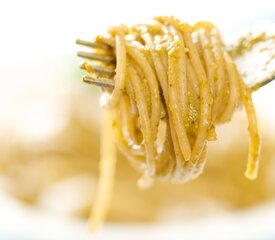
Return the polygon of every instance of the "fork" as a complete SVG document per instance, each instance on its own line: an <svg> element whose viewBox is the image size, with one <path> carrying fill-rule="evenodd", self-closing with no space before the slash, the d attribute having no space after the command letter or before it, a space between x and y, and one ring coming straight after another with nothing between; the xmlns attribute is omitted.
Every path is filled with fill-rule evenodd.
<svg viewBox="0 0 275 240"><path fill-rule="evenodd" d="M275 24L270 22L266 22L252 26L237 37L237 39L231 44L226 47L228 51L235 61L236 65L246 85L253 91L257 90L275 79ZM113 52L110 51L111 47L104 43L96 41L88 41L77 39L76 43L82 46L92 48L93 52L85 52L81 51L77 53L78 56L91 62L84 61L79 67L89 73L83 77L83 82L106 88L112 89L115 83L114 79L116 60Z"/></svg>
<svg viewBox="0 0 275 240"><path fill-rule="evenodd" d="M81 63L80 68L91 74L83 76L83 82L106 88L113 88L115 83L113 79L115 72L115 66L116 60L114 55L110 52L110 48L107 44L87 41L77 39L76 42L78 44L86 47L90 47L94 50L91 52L86 52L80 51L76 54L80 57L89 60L93 63L91 64L86 61Z"/></svg>

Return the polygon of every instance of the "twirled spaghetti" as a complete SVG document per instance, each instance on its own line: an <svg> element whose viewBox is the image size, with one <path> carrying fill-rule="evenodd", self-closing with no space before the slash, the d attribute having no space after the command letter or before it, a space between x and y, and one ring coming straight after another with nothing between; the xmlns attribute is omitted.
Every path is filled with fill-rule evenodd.
<svg viewBox="0 0 275 240"><path fill-rule="evenodd" d="M176 182L184 182L196 178L202 171L206 161L207 145L208 141L216 140L215 126L231 120L235 110L243 103L246 110L249 124L250 143L249 158L245 176L253 180L257 174L260 141L255 113L251 98L251 92L244 84L232 59L224 47L219 33L215 26L208 22L200 22L191 26L172 17L159 17L151 24L139 24L132 27L121 26L110 28L108 36L97 36L97 42L111 47L105 54L115 55L116 63L115 85L112 91L105 89L106 107L113 110L113 127L116 145L122 153L126 155L133 165L143 173L143 179L154 179L158 178ZM109 135L103 142L104 151L108 151L105 146L104 141L110 142ZM95 217L94 221L100 221Z"/></svg>

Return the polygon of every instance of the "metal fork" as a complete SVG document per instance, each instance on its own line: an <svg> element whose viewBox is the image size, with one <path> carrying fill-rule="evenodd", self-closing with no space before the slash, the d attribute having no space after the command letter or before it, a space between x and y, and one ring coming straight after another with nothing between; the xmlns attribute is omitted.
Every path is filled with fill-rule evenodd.
<svg viewBox="0 0 275 240"><path fill-rule="evenodd" d="M254 25L240 35L235 42L226 48L234 59L239 71L243 78L246 85L251 89L255 91L274 80L275 76L275 24L266 22L267 23ZM76 43L83 46L92 48L92 52L78 52L78 56L91 62L84 61L79 67L90 74L83 77L83 81L87 83L106 88L113 88L115 83L114 80L116 60L108 45L100 42L95 41L93 42L77 39Z"/></svg>
<svg viewBox="0 0 275 240"><path fill-rule="evenodd" d="M107 88L113 88L115 83L113 78L115 74L115 67L116 61L115 57L110 54L110 48L107 44L87 41L78 39L77 38L76 43L83 46L92 48L93 52L85 52L81 51L76 54L80 57L89 60L90 62L85 61L81 63L80 68L84 70L90 74L83 77L84 82ZM100 49L102 53L98 53L98 49Z"/></svg>

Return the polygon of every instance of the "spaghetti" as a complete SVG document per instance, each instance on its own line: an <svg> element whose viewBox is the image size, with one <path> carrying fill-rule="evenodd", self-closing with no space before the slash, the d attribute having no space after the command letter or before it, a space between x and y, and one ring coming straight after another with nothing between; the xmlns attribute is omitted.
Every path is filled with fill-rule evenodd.
<svg viewBox="0 0 275 240"><path fill-rule="evenodd" d="M247 114L249 125L250 143L249 158L245 175L250 179L256 178L257 174L260 141L255 113L251 97L251 92L244 84L232 59L223 45L219 32L215 26L208 22L200 22L192 26L172 17L159 17L151 24L139 24L132 27L121 26L110 28L108 36L97 36L97 43L109 45L109 49L103 52L107 55L114 55L116 59L116 73L114 79L115 83L114 90L104 89L105 107L112 110L113 128L117 147L143 175L140 185L149 184L154 179L164 179L170 181L182 183L193 179L200 175L206 162L207 150L207 143L216 139L215 126L230 121L235 110L243 103ZM110 143L110 137L105 133L102 146L104 151L109 151L106 147L104 142ZM102 217L94 217L94 222L101 222L105 214L96 214ZM110 167L114 168L113 159ZM108 204L106 204L102 209L106 209ZM111 67L106 64L102 67Z"/></svg>

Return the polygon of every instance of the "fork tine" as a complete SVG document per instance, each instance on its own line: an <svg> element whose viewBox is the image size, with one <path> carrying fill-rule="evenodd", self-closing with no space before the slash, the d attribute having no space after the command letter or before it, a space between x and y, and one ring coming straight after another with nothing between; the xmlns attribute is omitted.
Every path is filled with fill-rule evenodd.
<svg viewBox="0 0 275 240"><path fill-rule="evenodd" d="M107 67L104 67L96 65L91 65L86 62L83 62L80 66L80 68L87 71L87 72L92 73L94 72L98 74L102 74L110 76L113 76L115 73L115 71Z"/></svg>
<svg viewBox="0 0 275 240"><path fill-rule="evenodd" d="M84 76L83 79L84 82L87 83L92 84L98 86L110 88L114 88L114 84L115 84L113 79L103 78L94 78L90 76Z"/></svg>
<svg viewBox="0 0 275 240"><path fill-rule="evenodd" d="M116 61L114 57L112 56L100 54L97 54L89 52L81 52L81 51L76 54L80 57L81 57L93 60L96 60L104 62L110 62L112 63Z"/></svg>
<svg viewBox="0 0 275 240"><path fill-rule="evenodd" d="M76 42L76 44L83 45L81 46L86 46L94 48L99 48L108 50L106 49L110 49L110 45L109 47L107 44L95 42L85 41L86 40L77 39Z"/></svg>

